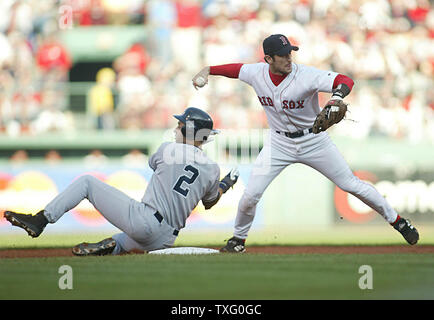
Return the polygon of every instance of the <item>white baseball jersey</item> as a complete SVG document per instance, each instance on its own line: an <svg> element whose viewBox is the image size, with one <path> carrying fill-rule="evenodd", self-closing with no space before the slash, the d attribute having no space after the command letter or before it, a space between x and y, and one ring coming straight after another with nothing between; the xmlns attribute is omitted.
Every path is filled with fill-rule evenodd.
<svg viewBox="0 0 434 320"><path fill-rule="evenodd" d="M269 65L265 63L257 63L253 64L245 64L240 68L239 79L253 87L266 113L270 129L287 132L293 132L309 128L311 128L320 109L318 101L318 92L327 92L331 93L334 80L338 73L330 71L325 71L317 69L313 67L292 63L292 72L277 86L274 85L269 75Z"/></svg>
<svg viewBox="0 0 434 320"><path fill-rule="evenodd" d="M164 218L169 225L179 230L184 227L188 216L201 200L209 202L217 198L220 175L220 169L218 165L207 157L205 153L200 149L192 145L172 142L168 142L162 144L155 154L152 155L149 160L149 165L154 171L142 201L159 212Z"/></svg>

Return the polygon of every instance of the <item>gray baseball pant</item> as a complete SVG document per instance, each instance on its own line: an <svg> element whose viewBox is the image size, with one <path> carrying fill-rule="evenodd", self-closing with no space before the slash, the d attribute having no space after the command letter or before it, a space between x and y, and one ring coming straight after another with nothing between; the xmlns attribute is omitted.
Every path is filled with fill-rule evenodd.
<svg viewBox="0 0 434 320"><path fill-rule="evenodd" d="M113 225L124 232L112 236L117 244L112 254L118 254L135 250L140 250L149 251L171 247L177 237L173 234L174 228L168 225L164 220L160 223L154 215L156 210L150 207L145 203L134 200L119 190L105 183L90 175L83 175L72 183L62 192L55 197L45 208L44 214L50 223L54 223L67 212L75 207L84 199L88 199L97 210Z"/></svg>

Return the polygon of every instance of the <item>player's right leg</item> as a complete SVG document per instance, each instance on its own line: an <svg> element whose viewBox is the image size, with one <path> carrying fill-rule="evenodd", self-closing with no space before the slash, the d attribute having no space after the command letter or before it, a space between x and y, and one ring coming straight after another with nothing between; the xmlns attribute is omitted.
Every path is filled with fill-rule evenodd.
<svg viewBox="0 0 434 320"><path fill-rule="evenodd" d="M90 243L84 242L77 245L72 248L72 253L77 256L104 255L118 255L128 253L144 253L144 246L140 244L124 233L120 233L96 243Z"/></svg>
<svg viewBox="0 0 434 320"><path fill-rule="evenodd" d="M73 247L72 253L77 256L88 256L92 255L97 256L114 254L114 251L117 246L117 242L112 238L108 238L96 243L87 243L85 242L80 244Z"/></svg>
<svg viewBox="0 0 434 320"><path fill-rule="evenodd" d="M101 255L117 255L129 253L142 253L154 250L169 248L174 244L176 237L173 232L173 228L163 221L164 222L159 222L153 215L149 215L147 223L148 229L153 229L153 234L142 241L140 235L135 239L125 233L120 233L116 234L111 237L96 243L81 243L77 245L72 249L72 253L78 256Z"/></svg>
<svg viewBox="0 0 434 320"><path fill-rule="evenodd" d="M267 146L262 149L255 162L251 171L246 188L239 202L238 206L237 215L235 221L234 233L233 237L228 240L226 246L220 249L221 252L245 252L245 241L254 219L257 205L266 189L278 174L291 163L286 158L284 162L281 157L277 156L277 151L273 149L273 156L272 158L270 148Z"/></svg>
<svg viewBox="0 0 434 320"><path fill-rule="evenodd" d="M125 233L118 233L111 237L116 241L116 246L112 253L113 255L127 253L142 253L150 251L155 250L163 249L172 247L177 237L173 235L173 228L167 225L162 225L160 230L158 232L159 236L149 240L145 242L139 242L133 239Z"/></svg>

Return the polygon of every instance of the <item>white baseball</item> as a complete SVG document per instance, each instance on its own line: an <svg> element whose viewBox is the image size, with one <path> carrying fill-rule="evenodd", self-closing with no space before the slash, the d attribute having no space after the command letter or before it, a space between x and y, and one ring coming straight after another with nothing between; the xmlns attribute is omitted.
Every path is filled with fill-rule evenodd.
<svg viewBox="0 0 434 320"><path fill-rule="evenodd" d="M199 78L196 78L195 83L198 87L203 87L206 83L206 82L205 78L201 77L197 77Z"/></svg>

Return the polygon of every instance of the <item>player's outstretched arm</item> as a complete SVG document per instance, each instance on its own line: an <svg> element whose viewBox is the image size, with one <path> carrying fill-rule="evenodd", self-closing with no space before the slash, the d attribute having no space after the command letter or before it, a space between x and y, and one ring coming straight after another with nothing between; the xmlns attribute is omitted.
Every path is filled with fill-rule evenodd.
<svg viewBox="0 0 434 320"><path fill-rule="evenodd" d="M198 73L193 77L192 81L193 85L196 90L204 86L208 83L208 79L209 75L217 75L224 76L230 78L238 78L239 76L240 70L243 65L242 63L236 63L232 64L228 64L213 66L209 66L205 67Z"/></svg>
<svg viewBox="0 0 434 320"><path fill-rule="evenodd" d="M237 182L239 176L239 172L238 169L234 168L220 181L218 190L219 194L216 199L210 202L206 202L202 201L205 208L207 210L214 206L220 199L223 194Z"/></svg>

